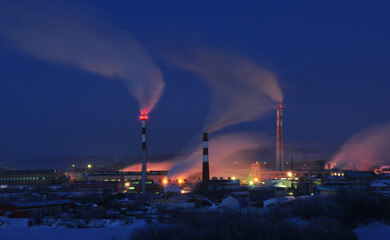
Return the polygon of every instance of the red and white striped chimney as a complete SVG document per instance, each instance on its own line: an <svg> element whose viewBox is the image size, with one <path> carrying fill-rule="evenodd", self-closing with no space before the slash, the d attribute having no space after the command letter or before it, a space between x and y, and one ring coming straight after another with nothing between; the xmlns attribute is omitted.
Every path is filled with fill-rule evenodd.
<svg viewBox="0 0 390 240"><path fill-rule="evenodd" d="M208 141L208 133L204 132L206 133L203 133L203 159L202 184L205 188L206 187L209 185L209 178L210 180L209 173L209 160Z"/></svg>
<svg viewBox="0 0 390 240"><path fill-rule="evenodd" d="M277 127L276 146L276 170L279 171L285 171L284 164L283 142L282 123L282 113L283 107L282 103L278 103L276 107L277 113Z"/></svg>
<svg viewBox="0 0 390 240"><path fill-rule="evenodd" d="M146 115L141 115L140 118L142 125L142 194L145 194L146 192L146 121L148 118L148 116Z"/></svg>

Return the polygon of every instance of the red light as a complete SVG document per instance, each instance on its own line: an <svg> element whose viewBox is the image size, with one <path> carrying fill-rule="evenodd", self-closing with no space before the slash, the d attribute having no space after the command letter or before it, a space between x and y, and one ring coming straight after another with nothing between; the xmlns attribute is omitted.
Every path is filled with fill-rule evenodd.
<svg viewBox="0 0 390 240"><path fill-rule="evenodd" d="M148 118L148 116L146 115L142 115L138 118L140 118L140 120L147 120Z"/></svg>

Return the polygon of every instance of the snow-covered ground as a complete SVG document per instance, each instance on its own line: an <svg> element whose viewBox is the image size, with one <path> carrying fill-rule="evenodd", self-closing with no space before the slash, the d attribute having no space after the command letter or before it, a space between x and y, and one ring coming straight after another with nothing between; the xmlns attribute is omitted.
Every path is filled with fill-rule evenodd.
<svg viewBox="0 0 390 240"><path fill-rule="evenodd" d="M359 240L373 240L371 239L380 240L388 240L390 237L390 226L379 223L374 223L369 225L360 227L353 230L354 232L357 236Z"/></svg>
<svg viewBox="0 0 390 240"><path fill-rule="evenodd" d="M0 230L0 240L17 240L21 239L38 240L87 240L127 240L131 234L136 229L145 226L146 222L142 219L133 221L135 222L131 225L119 226L115 223L102 228L67 228L61 227L59 228L43 226L35 227L27 227L28 219L10 219L10 221L4 222L3 220L3 225Z"/></svg>

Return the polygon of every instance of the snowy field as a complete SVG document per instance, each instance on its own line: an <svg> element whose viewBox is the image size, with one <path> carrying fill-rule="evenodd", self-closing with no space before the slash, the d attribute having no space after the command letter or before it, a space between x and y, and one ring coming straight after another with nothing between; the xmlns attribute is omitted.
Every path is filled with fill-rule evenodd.
<svg viewBox="0 0 390 240"><path fill-rule="evenodd" d="M390 226L379 223L374 223L374 224L363 226L353 230L356 235L357 235L359 240L373 240L371 239L380 240L389 240L390 238Z"/></svg>
<svg viewBox="0 0 390 240"><path fill-rule="evenodd" d="M133 224L124 226L112 226L100 228L64 228L42 227L26 227L27 219L15 219L16 221L11 223L13 227L11 228L7 227L3 227L0 231L0 240L19 240L23 239L36 240L76 240L80 239L85 240L127 240L133 231L138 228L145 226L145 220L135 220Z"/></svg>

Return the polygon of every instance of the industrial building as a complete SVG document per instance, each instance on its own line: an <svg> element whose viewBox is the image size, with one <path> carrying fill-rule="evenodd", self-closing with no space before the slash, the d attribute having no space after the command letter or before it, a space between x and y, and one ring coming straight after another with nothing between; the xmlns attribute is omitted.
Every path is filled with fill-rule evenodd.
<svg viewBox="0 0 390 240"><path fill-rule="evenodd" d="M68 212L73 204L73 202L66 200L53 200L51 201L28 202L18 203L0 203L0 216L10 217L15 218L27 218L33 216L34 214L45 215L52 215L63 212Z"/></svg>
<svg viewBox="0 0 390 240"><path fill-rule="evenodd" d="M128 192L135 192L139 193L142 192L142 171L126 172L114 171L109 172L96 172L88 173L84 174L84 181L91 182L114 182L119 183L121 191ZM163 180L167 178L168 171L146 171L146 191L154 192L155 193L163 191Z"/></svg>
<svg viewBox="0 0 390 240"><path fill-rule="evenodd" d="M108 192L117 193L122 191L120 182L116 181L74 181L72 184L74 190L78 192Z"/></svg>
<svg viewBox="0 0 390 240"><path fill-rule="evenodd" d="M0 184L3 185L43 185L58 184L62 184L68 181L67 177L59 170L4 170L0 172Z"/></svg>

